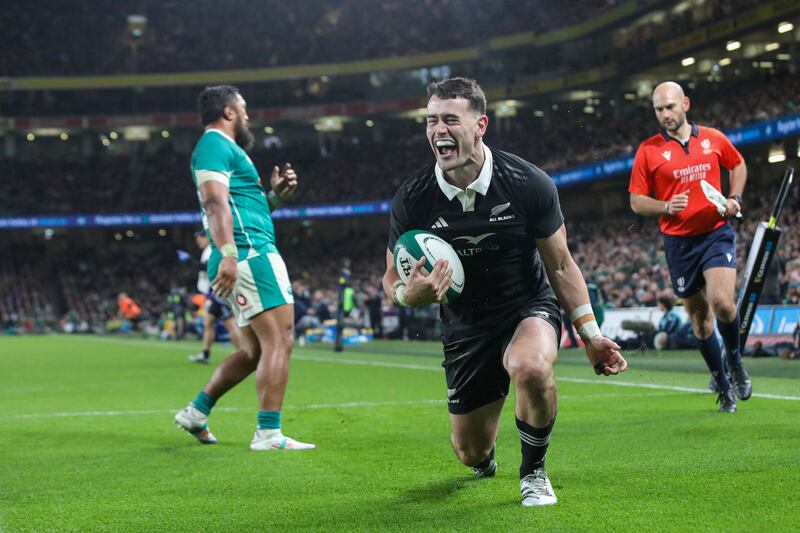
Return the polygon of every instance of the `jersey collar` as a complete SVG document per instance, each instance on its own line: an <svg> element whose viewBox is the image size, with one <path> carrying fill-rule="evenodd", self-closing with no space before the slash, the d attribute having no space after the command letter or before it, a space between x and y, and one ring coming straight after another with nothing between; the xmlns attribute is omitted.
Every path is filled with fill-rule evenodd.
<svg viewBox="0 0 800 533"><path fill-rule="evenodd" d="M215 132L221 135L228 140L236 145L236 141L224 132L222 130L215 128L210 128L204 131L207 132Z"/></svg>
<svg viewBox="0 0 800 533"><path fill-rule="evenodd" d="M484 144L483 146L484 156L484 162L477 179L470 184L463 190L449 183L445 180L444 173L437 163L434 169L438 185L440 189L451 202L454 198L458 198L465 212L474 210L476 192L486 197L492 177L493 162L491 150Z"/></svg>
<svg viewBox="0 0 800 533"><path fill-rule="evenodd" d="M696 123L689 121L692 127L690 136L699 137L699 128ZM678 140L673 137L669 136L666 129L662 128L660 132L662 136L665 141L674 140Z"/></svg>

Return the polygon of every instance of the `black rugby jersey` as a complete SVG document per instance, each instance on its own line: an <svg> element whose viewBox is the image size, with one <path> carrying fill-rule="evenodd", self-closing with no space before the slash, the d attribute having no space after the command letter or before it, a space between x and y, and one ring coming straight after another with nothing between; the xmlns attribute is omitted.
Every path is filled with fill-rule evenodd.
<svg viewBox="0 0 800 533"><path fill-rule="evenodd" d="M541 169L517 156L503 151L487 148L485 152L492 165L490 176L481 176L476 181L488 186L484 195L479 192L474 193L474 205L470 200L465 207L457 196L450 200L437 179L435 162L427 165L402 184L393 198L388 246L392 251L399 236L406 231L416 229L429 231L449 242L459 255L465 271L465 287L457 301L441 306L444 336L485 333L513 318L529 302L549 291L543 266L534 239L549 237L561 227L563 220L555 184Z"/></svg>

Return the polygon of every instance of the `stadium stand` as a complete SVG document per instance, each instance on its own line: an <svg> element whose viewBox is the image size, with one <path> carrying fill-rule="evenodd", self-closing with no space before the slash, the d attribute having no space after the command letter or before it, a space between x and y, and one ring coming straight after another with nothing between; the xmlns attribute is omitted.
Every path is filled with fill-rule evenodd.
<svg viewBox="0 0 800 533"><path fill-rule="evenodd" d="M512 1L483 2L477 0L409 2L329 1L319 2L311 9L303 2L290 3L274 0L262 2L230 1L224 5L206 0L187 4L178 2L134 1L114 2L114 9L91 9L83 2L71 0L61 3L58 10L30 10L20 5L5 14L16 21L0 39L0 46L6 49L13 46L17 53L4 55L0 62L0 76L146 72L246 68L292 64L325 63L435 51L475 45L497 35L526 31L539 32L571 24L614 7L616 0L577 0L566 5ZM129 24L126 13L146 16L146 24ZM204 38L212 33L215 39Z"/></svg>
<svg viewBox="0 0 800 533"><path fill-rule="evenodd" d="M225 7L202 0L188 8L183 3L124 0L87 18L84 3L68 0L57 10L32 11L20 5L8 7L15 21L0 37L0 44L16 52L0 56L0 77L82 75L237 69L333 63L419 54L479 45L478 59L459 63L458 70L484 78L497 90L616 62L620 73L658 79L648 64L666 40L699 35L714 21L730 20L753 3L745 0L710 0L680 4L652 1L637 4L669 9L584 32L551 47L486 47L491 38L531 37L586 22L626 3L621 0L583 0L559 4L469 0L429 2L316 2L317 9L304 9L303 3L231 1ZM190 238L171 229L168 237L145 242L100 230L87 230L78 238L59 233L52 243L14 244L14 258L0 261L0 321L16 331L117 327L116 295L121 289L131 293L154 324L166 316L166 296L174 287L193 287L194 269L175 259L175 249L191 249ZM58 146L55 138L24 142L16 155L3 157L0 196L14 200L0 204L0 216L197 210L197 198L188 175L188 153L200 127L186 125L171 138L119 146L101 132L85 130ZM303 131L257 132L258 144L251 157L262 172L279 162L291 161L301 174L301 186L291 204L306 205L389 199L405 177L431 158L420 125L410 116L376 116L373 130L358 120L332 135L312 131L308 120ZM637 88L630 80L612 91L603 86L601 99L589 96L593 110L585 112L586 98L538 93L521 101L521 111L511 118L493 117L486 143L522 155L550 173L612 157L632 154L639 142L656 131L646 85ZM624 207L612 219L575 216L569 204L591 194L574 187L562 190L572 249L586 276L598 284L611 307L650 305L671 287L655 222L639 220ZM680 75L693 104L690 118L724 130L799 112L797 59L762 68L757 52L750 67ZM314 225L278 222L278 239L292 275L312 301L333 303L341 264L327 260L332 256L361 258L351 280L363 302L383 271L384 219L378 217L334 237L316 232ZM92 90L0 92L0 114L37 117L57 113L79 114L184 111L193 107L196 86L144 89L132 86L123 91ZM421 98L425 81L451 70L426 69L333 76L320 86L318 77L242 86L252 105L306 105L317 102L368 100L379 92L381 98ZM796 186L781 219L785 230L769 297L776 302L799 303L800 287L800 196ZM772 187L751 187L746 193L747 220L739 227L739 261L742 266L757 221L765 218L776 192ZM624 176L616 176L617 197L625 196ZM127 21L124 13L146 16L147 23ZM216 39L203 38L213 22ZM298 36L295 28L311 29ZM278 17L288 24L271 24Z"/></svg>
<svg viewBox="0 0 800 533"><path fill-rule="evenodd" d="M189 210L196 208L196 197L188 177L188 155L173 145L166 144L152 153L121 155L102 151L90 158L74 155L70 158L23 160L10 160L8 178L0 182L0 195L17 199L13 204L0 206L0 215L46 214L50 213ZM391 197L400 182L428 160L429 154L419 125L407 121L394 127L382 142L371 139L369 130L318 141L314 137L279 148L259 148L252 156L257 167L262 169L283 161L290 161L300 170L303 183L292 203L306 204L385 199ZM633 153L640 141L656 131L657 126L648 101L625 105L601 107L591 115L581 112L582 105L563 106L542 118L526 113L491 128L486 140L490 145L519 154L550 172L603 158ZM750 79L734 86L700 82L690 94L694 107L691 116L697 122L723 129L797 112L800 108L800 79L787 70ZM46 181L45 196L29 185L36 181Z"/></svg>

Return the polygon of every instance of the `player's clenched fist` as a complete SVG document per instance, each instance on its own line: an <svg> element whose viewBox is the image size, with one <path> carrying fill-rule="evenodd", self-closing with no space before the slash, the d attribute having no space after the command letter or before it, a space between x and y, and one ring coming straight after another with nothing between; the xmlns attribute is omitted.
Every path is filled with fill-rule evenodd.
<svg viewBox="0 0 800 533"><path fill-rule="evenodd" d="M446 293L451 283L453 270L449 267L449 263L445 260L438 260L434 266L433 270L426 276L421 269L425 265L426 259L424 256L415 263L409 275L405 292L405 299L409 306L413 306L430 303L440 303L444 302Z"/></svg>
<svg viewBox="0 0 800 533"><path fill-rule="evenodd" d="M627 363L620 353L620 346L613 341L601 335L597 335L585 343L585 347L588 359L592 364L597 375L615 375L625 371L627 367Z"/></svg>

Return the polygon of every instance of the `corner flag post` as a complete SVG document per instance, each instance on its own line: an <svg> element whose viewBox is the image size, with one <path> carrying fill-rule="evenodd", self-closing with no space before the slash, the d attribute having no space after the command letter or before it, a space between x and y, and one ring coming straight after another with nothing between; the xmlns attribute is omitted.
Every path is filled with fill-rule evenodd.
<svg viewBox="0 0 800 533"><path fill-rule="evenodd" d="M778 194L776 201L768 221L762 221L758 224L748 256L743 274L743 279L746 283L740 295L737 307L740 319L740 349L743 353L767 274L771 263L777 249L778 242L782 231L777 222L792 183L794 171L793 167L787 167Z"/></svg>

